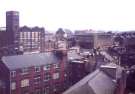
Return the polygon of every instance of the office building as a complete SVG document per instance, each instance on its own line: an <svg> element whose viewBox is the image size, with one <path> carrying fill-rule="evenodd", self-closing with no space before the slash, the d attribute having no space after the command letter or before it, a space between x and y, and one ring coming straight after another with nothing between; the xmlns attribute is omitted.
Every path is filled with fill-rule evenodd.
<svg viewBox="0 0 135 94"><path fill-rule="evenodd" d="M43 52L45 49L45 32L44 28L36 27L31 27L33 28L30 27L24 26L20 28L19 31L19 37L20 35L19 41L20 47L22 47L25 53L26 52L38 51Z"/></svg>
<svg viewBox="0 0 135 94"><path fill-rule="evenodd" d="M19 12L17 11L7 11L6 14L6 31L8 32L8 36L7 39L9 43L9 46L14 48L18 48L19 44Z"/></svg>

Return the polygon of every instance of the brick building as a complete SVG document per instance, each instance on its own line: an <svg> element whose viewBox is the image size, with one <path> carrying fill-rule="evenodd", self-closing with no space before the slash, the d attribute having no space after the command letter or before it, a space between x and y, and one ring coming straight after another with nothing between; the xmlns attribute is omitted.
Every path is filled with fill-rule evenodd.
<svg viewBox="0 0 135 94"><path fill-rule="evenodd" d="M0 59L2 56L13 55L18 54L22 54L22 52L15 48L15 45L11 45L11 40L10 42L8 38L10 33L11 32L7 32L5 27L1 27L3 28L0 28Z"/></svg>
<svg viewBox="0 0 135 94"><path fill-rule="evenodd" d="M11 56L3 57L0 64L0 82L4 83L2 84L0 84L0 94L60 94L66 89L69 87L68 84L68 78L66 64L66 54L61 53L63 52L56 51L54 52L52 54L52 52L36 54L29 54L25 55ZM60 58L58 57L61 56Z"/></svg>
<svg viewBox="0 0 135 94"><path fill-rule="evenodd" d="M7 39L8 35L7 37L8 33L5 31L1 31L0 29L0 48L7 46L9 46L7 45L9 44Z"/></svg>
<svg viewBox="0 0 135 94"><path fill-rule="evenodd" d="M90 55L92 53L90 53L86 55L86 53L78 53L77 51L73 50L70 52L68 52L68 64L69 74L70 84L72 84L72 85L76 83L86 76L87 75L95 70L96 65L96 61L94 56Z"/></svg>
<svg viewBox="0 0 135 94"><path fill-rule="evenodd" d="M74 60L68 63L71 63L69 64L70 76L70 81L72 85L78 82L79 81L88 74L88 73L86 69L86 63L84 61Z"/></svg>

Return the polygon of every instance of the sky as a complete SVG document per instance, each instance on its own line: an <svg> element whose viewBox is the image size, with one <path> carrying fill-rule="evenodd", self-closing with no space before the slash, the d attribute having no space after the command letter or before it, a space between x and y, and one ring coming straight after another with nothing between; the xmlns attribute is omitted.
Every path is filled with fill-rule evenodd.
<svg viewBox="0 0 135 94"><path fill-rule="evenodd" d="M0 0L0 27L6 26L5 25L5 20L6 20L5 16L5 12L11 10L19 11L20 13L20 26L22 26L26 25L31 27L36 26L44 27L45 29L50 30L56 30L61 27L66 28L72 30L82 30L86 29L103 30L114 30L118 31L135 30L135 0Z"/></svg>

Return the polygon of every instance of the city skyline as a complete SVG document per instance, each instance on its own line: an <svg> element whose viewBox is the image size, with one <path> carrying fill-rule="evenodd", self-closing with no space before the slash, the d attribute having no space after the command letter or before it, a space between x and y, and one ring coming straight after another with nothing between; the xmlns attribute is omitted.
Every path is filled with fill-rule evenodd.
<svg viewBox="0 0 135 94"><path fill-rule="evenodd" d="M14 0L10 1L6 0L0 0L1 4L0 5L0 27L6 26L6 21L5 23L6 15L6 11L14 10L15 11L19 11L20 13L20 26L24 26L25 25L33 27L34 26L42 26L46 28L48 30L56 30L61 27L73 30L80 29L85 29L104 30L116 30L124 31L131 30L135 30L135 21L134 16L135 18L134 7L134 1L132 0L124 0L126 1L120 0L72 0L65 1L63 0L59 0L55 1L49 0L34 0L36 1L30 0Z"/></svg>

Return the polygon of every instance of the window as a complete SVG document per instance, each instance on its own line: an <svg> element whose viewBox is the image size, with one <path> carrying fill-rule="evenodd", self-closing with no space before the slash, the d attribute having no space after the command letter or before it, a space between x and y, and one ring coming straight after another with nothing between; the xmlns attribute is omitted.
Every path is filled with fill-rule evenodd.
<svg viewBox="0 0 135 94"><path fill-rule="evenodd" d="M31 32L27 32L27 36L29 40L31 37Z"/></svg>
<svg viewBox="0 0 135 94"><path fill-rule="evenodd" d="M15 90L16 88L16 82L11 82L11 90Z"/></svg>
<svg viewBox="0 0 135 94"><path fill-rule="evenodd" d="M39 84L41 80L41 78L39 77L35 77L34 80L34 84Z"/></svg>
<svg viewBox="0 0 135 94"><path fill-rule="evenodd" d="M23 75L28 74L28 68L23 68L21 71L23 72L21 74Z"/></svg>
<svg viewBox="0 0 135 94"><path fill-rule="evenodd" d="M25 80L21 80L21 87L24 87L29 86L29 79L23 79Z"/></svg>
<svg viewBox="0 0 135 94"><path fill-rule="evenodd" d="M42 92L42 94L49 94L49 87L45 87Z"/></svg>
<svg viewBox="0 0 135 94"><path fill-rule="evenodd" d="M38 89L37 89L34 94L42 94L40 90Z"/></svg>
<svg viewBox="0 0 135 94"><path fill-rule="evenodd" d="M52 65L45 65L43 68L43 70L50 70L51 66Z"/></svg>
<svg viewBox="0 0 135 94"><path fill-rule="evenodd" d="M10 75L12 76L10 77L15 77L16 75L16 71L11 71Z"/></svg>
<svg viewBox="0 0 135 94"><path fill-rule="evenodd" d="M53 92L59 92L60 88L61 88L61 84L59 83L55 83L55 85L53 85Z"/></svg>
<svg viewBox="0 0 135 94"><path fill-rule="evenodd" d="M55 92L58 90L55 88L52 90Z"/></svg>
<svg viewBox="0 0 135 94"><path fill-rule="evenodd" d="M40 72L40 66L35 66L35 72Z"/></svg>
<svg viewBox="0 0 135 94"><path fill-rule="evenodd" d="M22 89L21 92L21 94L30 94L28 89Z"/></svg>
<svg viewBox="0 0 135 94"><path fill-rule="evenodd" d="M50 73L46 73L44 77L44 81L49 81L51 78L51 74Z"/></svg>
<svg viewBox="0 0 135 94"><path fill-rule="evenodd" d="M67 74L65 72L64 77L67 77Z"/></svg>
<svg viewBox="0 0 135 94"><path fill-rule="evenodd" d="M59 79L59 73L54 73L53 76L54 81L55 79Z"/></svg>
<svg viewBox="0 0 135 94"><path fill-rule="evenodd" d="M54 68L60 68L60 65L58 64L54 64Z"/></svg>

